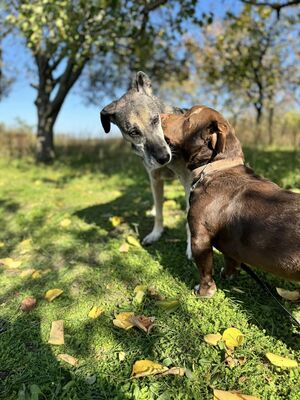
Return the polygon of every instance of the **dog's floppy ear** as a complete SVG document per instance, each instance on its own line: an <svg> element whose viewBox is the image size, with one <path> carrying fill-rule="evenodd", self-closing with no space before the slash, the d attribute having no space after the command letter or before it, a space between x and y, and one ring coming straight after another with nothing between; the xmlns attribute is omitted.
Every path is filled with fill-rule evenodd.
<svg viewBox="0 0 300 400"><path fill-rule="evenodd" d="M111 119L114 114L116 111L116 101L115 101L110 104L102 109L100 113L100 117L102 126L106 134L110 132Z"/></svg>
<svg viewBox="0 0 300 400"><path fill-rule="evenodd" d="M212 149L213 148L217 153L222 153L225 151L226 141L227 136L229 132L229 127L228 123L219 121L214 121L213 125L213 129L211 132L211 139L210 137Z"/></svg>
<svg viewBox="0 0 300 400"><path fill-rule="evenodd" d="M152 86L150 78L149 79L148 75L141 71L140 71L138 72L137 72L135 77L133 80L132 84L132 88L136 89L139 92L144 92L146 95L151 96L152 94Z"/></svg>
<svg viewBox="0 0 300 400"><path fill-rule="evenodd" d="M211 111L205 113L205 109L202 111L200 107L198 112L187 113L188 117L185 123L184 130L192 134L196 132L201 132L202 137L209 140L212 149L219 153L224 152L226 144L226 139L229 132L230 127L226 120L215 115L216 114L212 115Z"/></svg>

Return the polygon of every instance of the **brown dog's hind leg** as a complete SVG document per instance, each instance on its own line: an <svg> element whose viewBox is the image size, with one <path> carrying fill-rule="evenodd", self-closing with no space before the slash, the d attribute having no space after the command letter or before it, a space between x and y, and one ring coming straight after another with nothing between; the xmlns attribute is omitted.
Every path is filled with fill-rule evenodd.
<svg viewBox="0 0 300 400"><path fill-rule="evenodd" d="M240 263L230 257L224 255L225 263L225 267L221 269L221 274L220 274L222 279L226 279L229 280L233 279L239 275L240 269L239 271Z"/></svg>
<svg viewBox="0 0 300 400"><path fill-rule="evenodd" d="M197 235L193 236L193 232L191 241L192 245L192 251L193 257L197 266L199 270L201 280L199 285L196 286L195 289L198 296L205 298L209 298L213 296L217 290L216 285L214 281L212 276L213 272L213 252L209 236L206 231L201 229L202 232L197 231Z"/></svg>

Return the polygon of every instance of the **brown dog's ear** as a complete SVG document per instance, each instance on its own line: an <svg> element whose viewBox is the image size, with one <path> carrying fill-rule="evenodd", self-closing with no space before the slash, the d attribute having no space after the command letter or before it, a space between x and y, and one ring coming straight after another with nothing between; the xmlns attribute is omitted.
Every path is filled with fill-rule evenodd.
<svg viewBox="0 0 300 400"><path fill-rule="evenodd" d="M102 126L106 134L110 132L111 119L114 114L116 111L116 103L115 101L110 104L102 109L100 113L100 117Z"/></svg>
<svg viewBox="0 0 300 400"><path fill-rule="evenodd" d="M226 139L229 132L229 126L227 123L218 121L214 121L214 125L215 125L212 131L211 132L211 138L210 136L211 144L212 148L218 153L222 153L225 151L226 143Z"/></svg>

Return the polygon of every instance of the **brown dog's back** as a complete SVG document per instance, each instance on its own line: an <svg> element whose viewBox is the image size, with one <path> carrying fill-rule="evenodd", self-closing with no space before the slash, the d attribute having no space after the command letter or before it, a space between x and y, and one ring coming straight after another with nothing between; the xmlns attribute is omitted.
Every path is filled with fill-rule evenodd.
<svg viewBox="0 0 300 400"><path fill-rule="evenodd" d="M221 170L216 169L209 173L205 172L200 182L190 196L190 209L188 219L192 236L193 255L201 273L203 283L199 293L212 295L213 291L211 246L215 246L224 254L231 265L244 262L289 279L300 280L300 195L280 188L275 184L254 174L252 170L241 164ZM228 121L219 112L204 106L196 106L182 116L162 116L162 123L165 135L169 141L183 156L190 170L196 171L208 165L221 164L229 160L244 159L240 143Z"/></svg>

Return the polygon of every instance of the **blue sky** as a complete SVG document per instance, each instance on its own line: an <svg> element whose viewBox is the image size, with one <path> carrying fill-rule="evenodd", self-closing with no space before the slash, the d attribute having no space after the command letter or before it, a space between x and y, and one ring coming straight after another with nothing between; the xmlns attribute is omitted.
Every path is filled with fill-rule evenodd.
<svg viewBox="0 0 300 400"><path fill-rule="evenodd" d="M19 120L23 121L35 128L37 119L34 103L36 92L29 84L35 81L33 63L30 53L25 48L20 37L14 36L4 41L3 45L4 61L5 66L9 73L18 76L8 96L0 102L0 121L11 127L16 126ZM103 137L104 134L99 121L99 110L113 99L105 97L99 92L99 98L98 105L87 105L83 97L80 96L78 83L76 83L67 97L58 117L55 127L56 133L61 133L84 137ZM225 4L227 9L238 8L240 5L239 1L234 0L228 1L216 0L218 1L210 1L200 2L196 13L206 12L212 10L217 17L224 14ZM118 130L114 129L112 134L118 134Z"/></svg>

